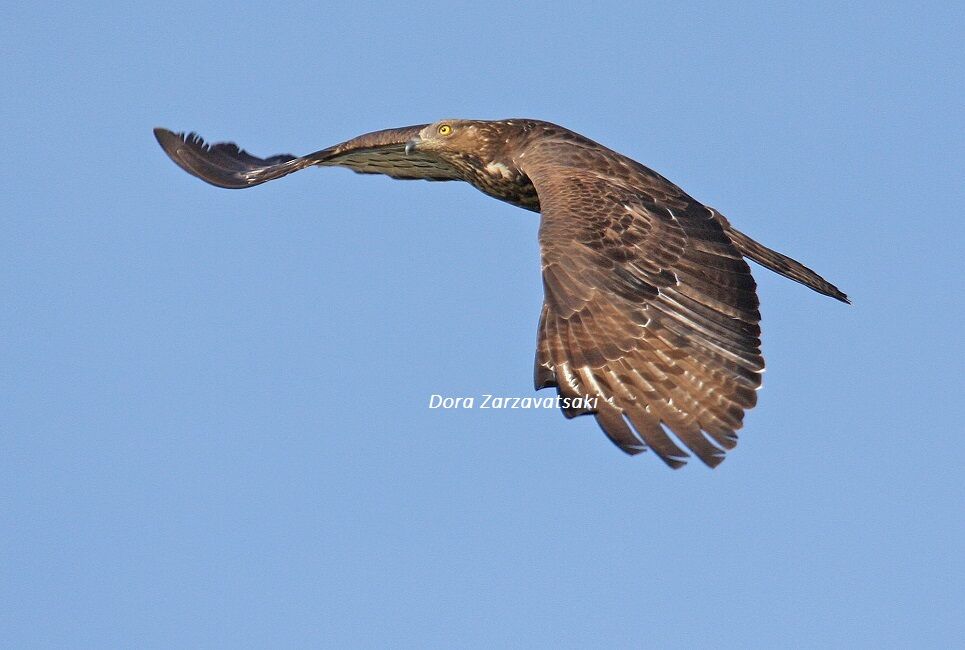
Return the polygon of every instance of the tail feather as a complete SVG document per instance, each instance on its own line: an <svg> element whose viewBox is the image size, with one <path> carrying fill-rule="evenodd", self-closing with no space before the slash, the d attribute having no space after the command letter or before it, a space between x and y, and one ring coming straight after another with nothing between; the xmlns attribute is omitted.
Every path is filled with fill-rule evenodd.
<svg viewBox="0 0 965 650"><path fill-rule="evenodd" d="M775 251L763 245L732 227L727 219L714 210L714 214L730 238L744 256L779 274L802 284L817 292L834 298L848 304L852 303L847 295L814 271L793 259Z"/></svg>

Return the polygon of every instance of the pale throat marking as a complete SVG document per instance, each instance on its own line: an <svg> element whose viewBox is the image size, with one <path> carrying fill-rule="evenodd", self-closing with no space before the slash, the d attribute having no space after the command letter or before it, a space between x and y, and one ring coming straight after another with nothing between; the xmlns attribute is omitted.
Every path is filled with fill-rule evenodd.
<svg viewBox="0 0 965 650"><path fill-rule="evenodd" d="M491 162L486 165L485 170L492 175L499 175L504 178L509 179L513 177L513 175L507 166L500 162Z"/></svg>

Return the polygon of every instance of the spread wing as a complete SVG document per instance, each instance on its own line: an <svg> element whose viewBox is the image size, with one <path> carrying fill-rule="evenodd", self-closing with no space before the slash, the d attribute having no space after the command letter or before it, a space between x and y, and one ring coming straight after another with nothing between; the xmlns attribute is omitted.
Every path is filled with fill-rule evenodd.
<svg viewBox="0 0 965 650"><path fill-rule="evenodd" d="M535 378L537 389L555 385L562 397L599 397L595 407L563 409L568 417L593 413L605 433L624 451L633 455L650 447L672 468L684 465L688 449L709 466L716 466L736 443L745 410L754 406L763 368L756 286L746 263L711 212L662 177L631 161L583 152L570 157L564 149L534 154L524 169L537 190L542 213L540 239L545 296L539 328Z"/></svg>
<svg viewBox="0 0 965 650"><path fill-rule="evenodd" d="M209 183L223 188L238 189L254 186L311 166L343 166L360 173L382 174L401 179L452 180L460 178L452 166L431 154L415 150L406 155L405 146L425 125L413 126L372 132L334 146L301 157L285 154L262 159L248 153L232 143L206 144L198 134L175 133L162 128L155 128L154 134L162 148L174 162L187 172Z"/></svg>

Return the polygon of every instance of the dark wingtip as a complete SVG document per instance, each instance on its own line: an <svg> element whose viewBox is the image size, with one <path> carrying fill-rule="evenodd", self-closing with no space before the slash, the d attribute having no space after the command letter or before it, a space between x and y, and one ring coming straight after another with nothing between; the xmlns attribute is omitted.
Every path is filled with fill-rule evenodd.
<svg viewBox="0 0 965 650"><path fill-rule="evenodd" d="M167 153L169 150L169 146L175 141L180 141L181 139L179 135L169 130L162 127L154 127L153 133L157 141Z"/></svg>
<svg viewBox="0 0 965 650"><path fill-rule="evenodd" d="M171 160L188 173L215 186L231 189L239 189L254 186L298 170L312 162L307 161L297 165L287 164L297 160L293 155L285 154L263 159L250 155L232 143L207 144L197 133L176 133L164 128L158 127L153 130L155 138Z"/></svg>
<svg viewBox="0 0 965 650"><path fill-rule="evenodd" d="M185 142L183 134L173 132L162 127L154 127L153 133L158 143L169 157L180 166L183 166L179 159L176 148Z"/></svg>
<svg viewBox="0 0 965 650"><path fill-rule="evenodd" d="M209 175L191 165L185 155L185 148L191 148L203 153L207 151L208 147L198 135L193 133L186 135L182 133L177 133L162 127L154 127L153 133L158 143L169 158L185 171L194 176L211 183Z"/></svg>

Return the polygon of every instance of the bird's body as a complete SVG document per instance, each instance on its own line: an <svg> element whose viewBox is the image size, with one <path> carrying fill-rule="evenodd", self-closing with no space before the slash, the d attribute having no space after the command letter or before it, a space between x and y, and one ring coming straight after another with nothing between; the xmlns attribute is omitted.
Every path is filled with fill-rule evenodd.
<svg viewBox="0 0 965 650"><path fill-rule="evenodd" d="M251 187L309 166L345 166L361 173L378 173L401 179L464 180L490 196L542 214L539 234L545 295L539 327L535 375L536 388L555 387L564 398L596 398L592 406L563 410L568 417L591 413L614 443L631 455L650 447L671 467L683 465L688 449L712 467L735 445L745 410L754 406L764 364L760 351L758 298L745 256L819 292L847 302L845 294L803 265L758 243L731 227L725 218L649 168L565 128L537 120L513 119L498 121L453 120L370 133L302 157L283 155L261 160L230 144L206 145L201 139L156 128L155 135L169 156L186 171L216 186L231 188Z"/></svg>

